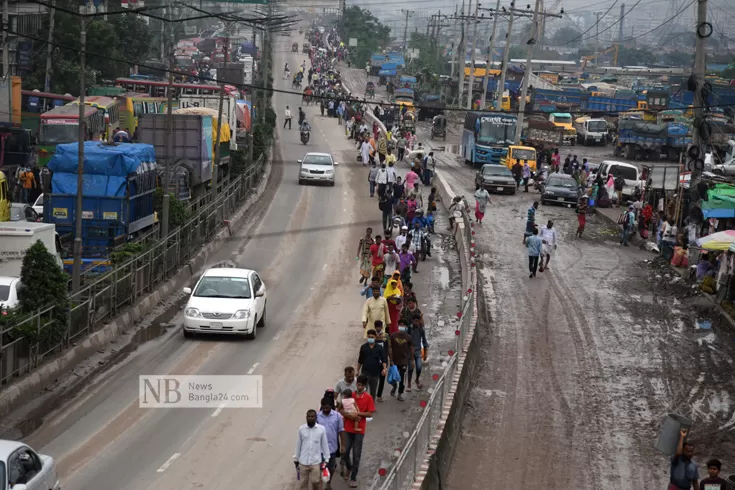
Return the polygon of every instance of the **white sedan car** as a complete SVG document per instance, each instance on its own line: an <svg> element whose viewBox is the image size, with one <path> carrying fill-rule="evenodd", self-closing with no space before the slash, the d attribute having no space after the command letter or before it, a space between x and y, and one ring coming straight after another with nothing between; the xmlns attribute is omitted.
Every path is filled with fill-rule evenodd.
<svg viewBox="0 0 735 490"><path fill-rule="evenodd" d="M61 490L53 458L45 455L40 455L22 442L6 440L0 440L0 489L21 490Z"/></svg>
<svg viewBox="0 0 735 490"><path fill-rule="evenodd" d="M265 327L266 317L266 287L257 273L253 270L233 268L213 268L204 272L194 288L184 288L184 293L190 295L184 313L183 334L188 338L198 334L225 334L243 336L255 340L257 329Z"/></svg>
<svg viewBox="0 0 735 490"><path fill-rule="evenodd" d="M313 182L326 183L331 186L335 186L335 169L338 164L333 158L331 154L325 153L313 153L308 153L300 160L298 160L299 167L299 186L307 182Z"/></svg>

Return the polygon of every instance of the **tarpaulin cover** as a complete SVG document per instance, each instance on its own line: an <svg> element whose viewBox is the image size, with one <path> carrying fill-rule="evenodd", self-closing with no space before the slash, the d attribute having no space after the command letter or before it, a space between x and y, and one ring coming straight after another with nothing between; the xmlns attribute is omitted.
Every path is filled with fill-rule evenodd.
<svg viewBox="0 0 735 490"><path fill-rule="evenodd" d="M716 184L714 188L708 190L708 201L702 201L702 206L703 213L706 218L730 218L735 217L735 187L728 184Z"/></svg>
<svg viewBox="0 0 735 490"><path fill-rule="evenodd" d="M380 70L378 74L380 76L396 76L397 72L397 70L396 69L393 69L389 70Z"/></svg>
<svg viewBox="0 0 735 490"><path fill-rule="evenodd" d="M95 141L87 141L84 145L84 158L83 195L97 197L101 196L114 197L125 197L127 177L131 174L136 173L143 163L156 163L155 153L153 145L137 143L125 143L114 145L108 145ZM58 144L55 153L49 162L48 167L53 172L52 179L52 188L54 194L77 194L78 143Z"/></svg>
<svg viewBox="0 0 735 490"><path fill-rule="evenodd" d="M252 113L251 115L252 107L251 102L244 100L236 100L236 117L238 122L238 126L245 128L246 131L250 131L251 125Z"/></svg>

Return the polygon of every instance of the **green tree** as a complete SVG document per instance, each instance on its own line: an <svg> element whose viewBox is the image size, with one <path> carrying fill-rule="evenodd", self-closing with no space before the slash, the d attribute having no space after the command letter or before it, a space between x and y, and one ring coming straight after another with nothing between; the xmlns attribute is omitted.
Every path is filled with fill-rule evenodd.
<svg viewBox="0 0 735 490"><path fill-rule="evenodd" d="M578 30L574 28L568 27L563 27L556 31L550 40L551 45L570 45L576 41L574 40L579 40L582 33Z"/></svg>
<svg viewBox="0 0 735 490"><path fill-rule="evenodd" d="M350 47L350 61L356 66L361 67L365 65L369 60L372 54L381 50L390 40L390 28L384 25L368 10L355 6L351 6L345 9L341 21L338 25L340 29L340 35L342 39L346 39L353 38L357 39L357 47Z"/></svg>
<svg viewBox="0 0 735 490"><path fill-rule="evenodd" d="M418 73L436 75L446 74L448 61L442 54L441 47L437 45L434 38L423 33L412 32L407 46L411 49L419 49L419 57L411 61L411 72Z"/></svg>

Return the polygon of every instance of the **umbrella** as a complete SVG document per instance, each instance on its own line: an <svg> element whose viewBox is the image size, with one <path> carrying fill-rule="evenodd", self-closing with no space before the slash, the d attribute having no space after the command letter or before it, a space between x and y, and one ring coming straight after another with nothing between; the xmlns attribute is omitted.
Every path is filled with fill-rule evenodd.
<svg viewBox="0 0 735 490"><path fill-rule="evenodd" d="M735 243L735 230L725 230L727 231L718 232L698 239L696 244L700 247L707 250L729 250L731 244Z"/></svg>

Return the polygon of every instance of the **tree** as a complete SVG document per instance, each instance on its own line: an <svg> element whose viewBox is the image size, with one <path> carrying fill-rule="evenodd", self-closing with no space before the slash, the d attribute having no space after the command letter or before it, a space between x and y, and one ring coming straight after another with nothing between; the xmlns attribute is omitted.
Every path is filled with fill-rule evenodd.
<svg viewBox="0 0 735 490"><path fill-rule="evenodd" d="M355 38L358 46L349 48L350 52L350 60L352 64L362 68L369 60L371 55L379 51L390 39L390 28L381 23L370 11L356 6L352 6L345 9L339 26L341 39Z"/></svg>
<svg viewBox="0 0 735 490"><path fill-rule="evenodd" d="M428 75L438 74L438 75L447 73L447 60L442 55L440 49L437 45L434 38L423 33L412 32L407 46L411 49L419 49L419 57L411 61L412 67L412 71ZM429 76L427 80L432 79Z"/></svg>
<svg viewBox="0 0 735 490"><path fill-rule="evenodd" d="M568 27L561 27L551 38L551 45L566 45L571 44L580 39L582 33L578 30L574 28Z"/></svg>

